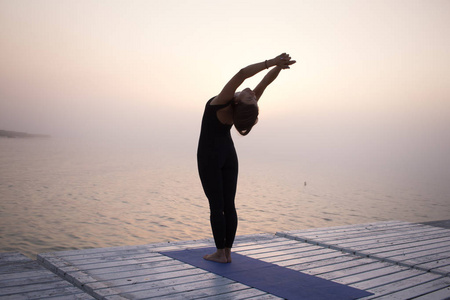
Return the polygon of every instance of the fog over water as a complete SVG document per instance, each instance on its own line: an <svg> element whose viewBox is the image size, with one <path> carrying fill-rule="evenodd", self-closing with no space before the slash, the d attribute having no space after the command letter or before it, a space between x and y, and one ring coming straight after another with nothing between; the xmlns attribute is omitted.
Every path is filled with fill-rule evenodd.
<svg viewBox="0 0 450 300"><path fill-rule="evenodd" d="M138 144L91 141L85 142L53 138L47 139L16 139L0 138L0 192L1 196L0 217L0 251L19 251L33 258L38 253L61 250L141 244L210 238L209 212L207 200L203 193L196 169L195 148L179 150L167 148L157 149L151 144ZM294 158L285 151L272 152L266 148L256 153L242 144L248 140L236 138L240 161L240 175L236 200L239 219L238 235L260 233L274 233L279 231L393 220L417 222L446 219L450 213L448 182L429 170L418 174L413 168L401 170L397 167L392 169L339 162L330 158L326 160L303 153Z"/></svg>
<svg viewBox="0 0 450 300"><path fill-rule="evenodd" d="M450 41L450 1L441 0L321 1L228 1L220 3L203 0L186 1L112 1L2 0L0 6L0 129L52 135L51 139L0 139L0 180L2 249L20 249L29 254L56 247L82 247L209 236L208 222L194 218L203 212L205 201L196 171L195 155L204 105L242 67L288 52L298 62L289 70L284 70L261 98L259 122L249 136L241 137L232 131L240 162L239 190L246 206L241 206L240 234L397 218L412 221L448 218L450 170ZM148 212L147 206L161 208L154 214L117 216L117 211ZM179 208L192 218L169 217L165 209ZM132 224L115 238L107 231L127 222ZM264 75L264 71L245 82L242 87L255 87ZM77 236L72 232L73 224L79 221L85 226L85 234ZM39 232L49 231L45 237L28 243L23 234L35 239L37 227ZM32 222L45 223L50 218L56 223L43 228ZM111 200L112 205L106 214L97 215ZM185 233L180 229L194 223L192 233ZM283 218L270 217L266 212L275 210ZM273 201L286 201L286 206L273 206ZM140 233L128 240L133 227ZM70 235L76 236L77 243L71 244ZM198 210L188 211L194 202ZM53 228L63 228L60 234Z"/></svg>

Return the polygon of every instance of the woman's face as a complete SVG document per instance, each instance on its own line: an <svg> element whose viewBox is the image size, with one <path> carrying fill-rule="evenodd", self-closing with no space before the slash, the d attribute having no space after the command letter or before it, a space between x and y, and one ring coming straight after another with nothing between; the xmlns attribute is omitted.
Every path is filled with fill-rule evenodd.
<svg viewBox="0 0 450 300"><path fill-rule="evenodd" d="M256 95L255 94L250 88L246 88L239 93L235 99L236 102L242 102L246 104L252 104L257 105Z"/></svg>

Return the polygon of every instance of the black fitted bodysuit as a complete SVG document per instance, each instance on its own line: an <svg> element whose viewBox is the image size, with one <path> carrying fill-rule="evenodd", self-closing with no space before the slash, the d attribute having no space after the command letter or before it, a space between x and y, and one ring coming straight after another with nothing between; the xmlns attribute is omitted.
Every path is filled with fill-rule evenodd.
<svg viewBox="0 0 450 300"><path fill-rule="evenodd" d="M231 248L235 237L237 226L237 216L234 202L236 191L238 172L238 161L232 138L230 132L232 125L226 125L220 122L217 116L217 111L225 107L230 104L220 105L211 105L212 98L207 102L203 117L197 155L198 168L200 177L204 191L208 199L210 208L210 220L214 238L217 249Z"/></svg>

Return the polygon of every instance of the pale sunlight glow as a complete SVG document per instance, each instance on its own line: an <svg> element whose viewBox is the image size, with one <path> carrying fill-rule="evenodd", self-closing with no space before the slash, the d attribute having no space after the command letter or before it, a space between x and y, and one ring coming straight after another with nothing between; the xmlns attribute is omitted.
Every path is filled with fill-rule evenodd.
<svg viewBox="0 0 450 300"><path fill-rule="evenodd" d="M210 1L204 0L182 1L118 1L0 0L0 129L22 131L70 137L125 137L151 140L156 143L170 140L186 142L190 151L195 151L204 104L211 97L217 94L230 77L242 67L287 52L299 62L281 75L262 97L260 121L249 140L268 148L275 144L304 155L321 153L330 160L330 154L362 159L396 161L409 158L439 165L448 164L450 116L450 2L445 0L315 1ZM243 84L253 88L262 77L263 73ZM249 142L237 138L243 150L254 151Z"/></svg>

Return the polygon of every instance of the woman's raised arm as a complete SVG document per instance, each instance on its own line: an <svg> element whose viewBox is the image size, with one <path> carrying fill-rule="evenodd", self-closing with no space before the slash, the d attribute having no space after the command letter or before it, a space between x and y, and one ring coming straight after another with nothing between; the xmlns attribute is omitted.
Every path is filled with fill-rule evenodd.
<svg viewBox="0 0 450 300"><path fill-rule="evenodd" d="M281 70L290 68L289 66L295 63L297 61L291 60L290 61L290 57L287 55L284 59L277 64L277 66L270 71L266 75L263 79L256 87L253 91L254 91L256 98L257 102L259 100L267 86L273 82L277 77L279 74Z"/></svg>
<svg viewBox="0 0 450 300"><path fill-rule="evenodd" d="M289 68L286 63L289 62L290 58L285 52L275 58L261 62L253 64L239 70L224 87L217 97L213 100L213 104L225 104L229 102L233 98L235 93L237 89L246 79L251 77L260 72L271 67L280 65L285 66Z"/></svg>

